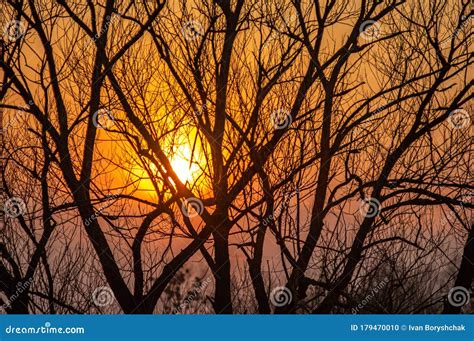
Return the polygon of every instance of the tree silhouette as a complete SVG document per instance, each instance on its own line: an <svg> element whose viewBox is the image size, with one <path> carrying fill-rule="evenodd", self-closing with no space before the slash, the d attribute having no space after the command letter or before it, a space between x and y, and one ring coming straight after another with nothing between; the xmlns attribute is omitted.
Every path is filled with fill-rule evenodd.
<svg viewBox="0 0 474 341"><path fill-rule="evenodd" d="M5 217L1 244L0 289L13 305L6 312L85 312L168 313L212 310L216 313L294 313L431 312L460 313L467 304L452 303L452 289L471 290L473 275L470 116L472 109L472 33L468 28L472 13L468 1L432 1L413 4L402 0L349 2L332 0L318 2L233 0L133 2L100 1L43 3L8 0L0 5L6 16L1 44L2 165L2 205L6 214L15 202L22 212ZM27 289L16 299L15 286L31 279ZM433 285L420 285L421 278L433 277ZM28 252L22 255L15 245L25 245ZM196 275L197 288L187 288Z"/></svg>

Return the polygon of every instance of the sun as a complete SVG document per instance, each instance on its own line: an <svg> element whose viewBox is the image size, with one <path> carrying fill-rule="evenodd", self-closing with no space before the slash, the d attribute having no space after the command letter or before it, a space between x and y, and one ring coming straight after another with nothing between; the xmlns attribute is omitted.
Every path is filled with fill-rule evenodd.
<svg viewBox="0 0 474 341"><path fill-rule="evenodd" d="M178 147L170 158L170 163L172 168L180 180L180 181L184 183L193 181L193 179L198 169L197 163L191 161L191 151L187 145L183 145Z"/></svg>
<svg viewBox="0 0 474 341"><path fill-rule="evenodd" d="M191 184L195 185L195 182L198 181L199 176L198 176L200 168L195 156L191 157L192 153L188 145L184 144L177 147L175 146L172 152L167 151L168 159L173 170L179 179L184 184ZM143 166L137 163L132 167L130 172L135 183L138 184L138 189L144 191L152 193L156 190L153 179L150 179L150 175ZM146 165L151 174L158 174L158 167L151 162Z"/></svg>

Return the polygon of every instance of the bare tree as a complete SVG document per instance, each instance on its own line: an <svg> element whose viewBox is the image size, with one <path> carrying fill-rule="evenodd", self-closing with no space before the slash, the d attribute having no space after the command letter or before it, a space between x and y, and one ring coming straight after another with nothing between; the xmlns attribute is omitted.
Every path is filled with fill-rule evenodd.
<svg viewBox="0 0 474 341"><path fill-rule="evenodd" d="M210 301L214 312L303 313L351 312L390 271L385 289L394 293L384 305L389 312L419 312L438 309L454 277L454 285L470 289L472 278L472 202L465 199L470 190L470 106L473 82L470 75L472 34L466 27L471 15L468 2L423 1L414 5L403 0L350 2L330 0L320 2L232 0L134 2L92 1L82 3L8 0L0 5L10 21L2 42L0 67L3 73L0 110L22 110L24 134L7 134L8 162L23 170L16 175L2 170L4 189L10 197L33 184L41 190L20 196L27 202L29 227L21 214L11 221L27 235L6 240L2 250L10 250L17 239L29 245L31 258L13 262L5 252L1 290L8 296L16 282L33 277L35 289L27 292L22 307L48 311L103 311L131 313L170 312L179 305L191 273L181 270L192 265L198 273L212 272L213 284L196 294L203 303ZM458 273L431 287L416 287L418 278L435 272L429 265L439 261L441 272L460 261ZM100 288L107 288L112 307L101 308L93 299ZM81 279L77 293L58 289L74 276ZM462 240L464 251L452 256L444 251ZM453 214L453 219L437 225L445 209ZM363 311L381 311L375 298ZM48 265L58 259L68 260L51 272ZM462 309L447 302L444 312L458 312ZM81 225L69 235L65 231L72 223ZM405 301L401 293L409 292L415 303ZM282 292L290 298L281 304L277 293ZM88 269L87 275L78 273L80 266ZM92 248L95 254L81 259ZM245 269L238 260L243 254Z"/></svg>

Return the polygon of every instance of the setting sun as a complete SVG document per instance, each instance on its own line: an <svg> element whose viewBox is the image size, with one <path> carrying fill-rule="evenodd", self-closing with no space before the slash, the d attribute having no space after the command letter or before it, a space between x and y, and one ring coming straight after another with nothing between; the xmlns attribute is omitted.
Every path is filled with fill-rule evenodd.
<svg viewBox="0 0 474 341"><path fill-rule="evenodd" d="M311 1L284 0L24 1L0 1L0 315L0 339L34 335L46 339L51 334L69 334L93 340L204 339L221 340L320 340L399 339L421 341L474 339L474 293L474 237L472 163L474 32L472 28L472 0L333 0ZM46 316L87 316L64 320ZM248 317L259 314L260 318L252 326Z"/></svg>
<svg viewBox="0 0 474 341"><path fill-rule="evenodd" d="M171 166L178 177L183 183L190 182L195 174L198 168L196 163L191 160L191 151L187 145L183 145L178 147L176 151L170 159Z"/></svg>
<svg viewBox="0 0 474 341"><path fill-rule="evenodd" d="M176 174L182 183L190 183L196 181L199 168L195 155L192 159L191 156L191 151L187 144L182 144L171 152L167 153L169 161L173 170ZM133 176L134 181L136 181L138 185L138 189L153 193L155 189L153 182L143 165L136 164L132 167L130 172ZM148 163L147 167L151 174L157 174L158 168L152 163Z"/></svg>

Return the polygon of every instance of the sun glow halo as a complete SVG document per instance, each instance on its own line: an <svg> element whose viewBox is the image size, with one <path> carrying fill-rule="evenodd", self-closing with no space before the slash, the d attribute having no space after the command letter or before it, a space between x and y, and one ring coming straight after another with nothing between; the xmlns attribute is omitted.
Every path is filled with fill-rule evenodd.
<svg viewBox="0 0 474 341"><path fill-rule="evenodd" d="M184 183L192 181L198 169L198 165L194 162L190 162L191 158L191 151L187 145L180 145L170 158L170 163L172 168L180 180L180 181Z"/></svg>

